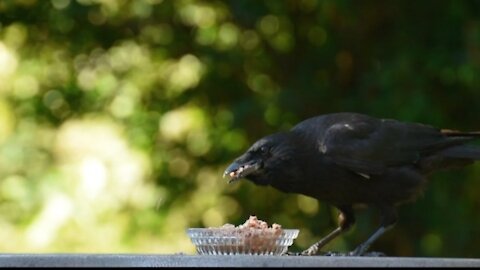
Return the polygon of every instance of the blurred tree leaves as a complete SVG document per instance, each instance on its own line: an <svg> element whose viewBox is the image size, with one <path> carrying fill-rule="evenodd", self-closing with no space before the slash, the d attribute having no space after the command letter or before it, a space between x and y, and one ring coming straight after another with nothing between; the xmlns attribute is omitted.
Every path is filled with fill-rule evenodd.
<svg viewBox="0 0 480 270"><path fill-rule="evenodd" d="M1 247L6 252L145 252L152 253L195 252L184 231L187 227L220 225L226 222L240 224L252 213L262 219L302 229L294 249L305 248L334 227L337 213L327 206L300 195L281 193L271 188L261 188L245 181L229 186L221 177L224 167L252 142L268 133L287 129L302 119L320 114L341 111L358 111L376 116L427 123L440 127L470 130L479 129L480 5L477 1L344 1L314 0L284 1L102 0L5 0L0 2L0 199ZM480 201L479 165L460 170L433 175L430 187L417 203L401 207L400 223L373 247L390 255L421 256L478 257L476 245L480 239L480 221L476 216ZM359 209L358 223L354 230L328 247L337 250L352 249L376 228L376 212Z"/></svg>

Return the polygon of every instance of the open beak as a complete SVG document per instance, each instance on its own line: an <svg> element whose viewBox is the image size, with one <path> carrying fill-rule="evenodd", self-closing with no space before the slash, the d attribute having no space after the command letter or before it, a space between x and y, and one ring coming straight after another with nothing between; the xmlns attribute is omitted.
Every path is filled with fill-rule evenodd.
<svg viewBox="0 0 480 270"><path fill-rule="evenodd" d="M229 178L228 183L232 183L239 179L243 178L252 173L258 170L261 166L261 162L254 161L243 164L241 164L235 161L226 169L223 175L223 177L224 177L228 176Z"/></svg>

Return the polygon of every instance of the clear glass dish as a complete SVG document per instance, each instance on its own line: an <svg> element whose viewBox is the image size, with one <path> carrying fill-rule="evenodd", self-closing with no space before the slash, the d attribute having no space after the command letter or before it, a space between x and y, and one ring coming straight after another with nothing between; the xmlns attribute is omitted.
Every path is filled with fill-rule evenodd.
<svg viewBox="0 0 480 270"><path fill-rule="evenodd" d="M188 228L187 233L195 247L199 255L236 255L240 254L247 255L283 255L288 251L288 247L292 245L294 240L298 237L299 229L282 229L281 232L277 233L255 229L248 231L235 228L228 229L222 228Z"/></svg>

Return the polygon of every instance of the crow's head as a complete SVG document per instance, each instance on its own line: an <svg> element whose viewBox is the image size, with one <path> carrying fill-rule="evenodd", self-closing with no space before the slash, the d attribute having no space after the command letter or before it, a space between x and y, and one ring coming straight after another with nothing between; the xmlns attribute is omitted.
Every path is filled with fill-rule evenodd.
<svg viewBox="0 0 480 270"><path fill-rule="evenodd" d="M290 161L295 150L295 146L290 133L277 133L263 138L254 143L244 154L239 157L225 170L224 175L225 176L229 177L229 184L241 178L245 178L259 185L269 185L274 180L275 176L280 174L284 171L289 169Z"/></svg>

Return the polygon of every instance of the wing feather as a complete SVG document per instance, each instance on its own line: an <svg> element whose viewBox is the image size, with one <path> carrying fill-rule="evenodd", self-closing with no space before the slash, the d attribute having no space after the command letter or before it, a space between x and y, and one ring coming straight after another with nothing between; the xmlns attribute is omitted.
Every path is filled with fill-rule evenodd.
<svg viewBox="0 0 480 270"><path fill-rule="evenodd" d="M309 139L324 156L340 166L344 167L357 173L370 175L381 174L388 167L404 165L415 165L422 157L454 145L462 144L470 138L448 137L438 129L431 126L415 123L409 123L388 119L379 119L360 114L348 113L339 113L308 119L293 128L295 132L305 133L305 138Z"/></svg>

